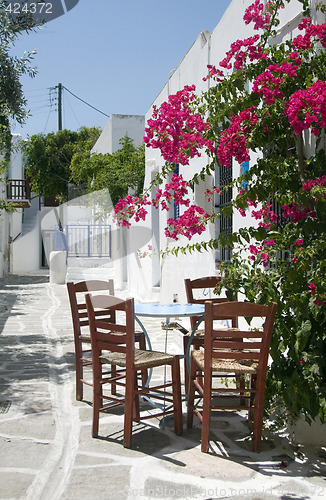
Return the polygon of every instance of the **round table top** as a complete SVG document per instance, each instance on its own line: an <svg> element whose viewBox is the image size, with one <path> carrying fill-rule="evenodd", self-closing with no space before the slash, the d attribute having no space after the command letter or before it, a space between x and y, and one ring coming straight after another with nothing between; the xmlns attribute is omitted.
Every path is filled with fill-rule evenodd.
<svg viewBox="0 0 326 500"><path fill-rule="evenodd" d="M204 314L205 310L204 304L178 303L146 303L142 304L135 304L135 315L138 316L158 317L162 317L169 318L167 317L196 316L200 316Z"/></svg>

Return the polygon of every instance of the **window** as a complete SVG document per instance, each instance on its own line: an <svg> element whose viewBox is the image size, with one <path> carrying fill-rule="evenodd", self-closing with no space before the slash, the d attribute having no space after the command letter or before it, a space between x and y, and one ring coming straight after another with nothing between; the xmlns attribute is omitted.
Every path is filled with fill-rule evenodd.
<svg viewBox="0 0 326 500"><path fill-rule="evenodd" d="M173 203L173 219L176 220L180 217L180 204ZM176 164L176 167L173 173L173 174L177 174L175 175L179 176L179 164Z"/></svg>
<svg viewBox="0 0 326 500"><path fill-rule="evenodd" d="M216 193L214 197L214 207L216 211L229 205L232 200L232 187L225 188L233 181L233 171L232 167L227 168L223 166L221 167L216 167L215 172L215 184L221 188L222 195ZM216 237L220 235L221 233L232 234L233 230L233 217L222 214L220 219L216 219ZM231 261L231 249L220 247L217 252L216 259L217 262L227 261Z"/></svg>

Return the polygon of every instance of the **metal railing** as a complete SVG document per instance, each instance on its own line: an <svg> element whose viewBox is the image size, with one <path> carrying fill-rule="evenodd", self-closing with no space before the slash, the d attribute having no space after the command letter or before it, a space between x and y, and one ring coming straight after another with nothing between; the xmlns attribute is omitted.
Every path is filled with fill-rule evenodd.
<svg viewBox="0 0 326 500"><path fill-rule="evenodd" d="M111 226L109 225L92 224L86 225L74 225L57 226L55 230L55 250L67 250L67 257L111 257Z"/></svg>

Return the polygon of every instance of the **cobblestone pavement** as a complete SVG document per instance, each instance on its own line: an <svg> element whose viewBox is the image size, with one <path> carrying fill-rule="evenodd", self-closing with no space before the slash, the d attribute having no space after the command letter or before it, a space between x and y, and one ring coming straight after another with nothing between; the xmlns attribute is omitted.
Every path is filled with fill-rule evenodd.
<svg viewBox="0 0 326 500"><path fill-rule="evenodd" d="M171 420L163 430L155 419L134 427L133 450L124 449L122 445L123 414L122 409L100 417L100 439L91 438L91 391L86 388L84 402L75 401L73 335L67 294L65 285L50 285L46 276L10 277L0 281L0 499L25 499L36 500L141 499L158 498L209 499L226 498L302 500L326 498L326 449L322 447L304 447L290 444L286 437L265 434L261 454L252 453L244 414L221 412L212 422L212 450L207 454L200 453L200 425L197 420L192 430L185 429L182 437L174 436ZM159 321L147 320L146 325L156 347L163 343L165 334Z"/></svg>

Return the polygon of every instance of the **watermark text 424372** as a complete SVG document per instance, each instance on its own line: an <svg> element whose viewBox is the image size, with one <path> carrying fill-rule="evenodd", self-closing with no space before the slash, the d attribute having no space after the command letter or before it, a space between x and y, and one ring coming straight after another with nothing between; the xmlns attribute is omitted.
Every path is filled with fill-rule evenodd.
<svg viewBox="0 0 326 500"><path fill-rule="evenodd" d="M8 15L14 19L20 16L27 16L32 17L35 23L42 24L61 16L78 4L79 0L56 0L48 1L32 0L10 1L6 0L6 11Z"/></svg>

